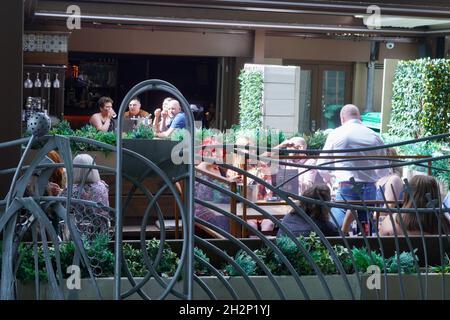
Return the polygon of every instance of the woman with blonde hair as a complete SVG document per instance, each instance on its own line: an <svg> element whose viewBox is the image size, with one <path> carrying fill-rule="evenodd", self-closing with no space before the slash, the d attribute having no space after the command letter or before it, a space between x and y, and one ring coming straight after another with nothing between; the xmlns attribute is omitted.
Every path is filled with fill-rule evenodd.
<svg viewBox="0 0 450 320"><path fill-rule="evenodd" d="M94 159L89 154L78 154L73 160L73 191L72 198L77 199L87 200L109 207L108 185L101 179L98 169L85 167L83 166L95 165ZM96 233L107 233L110 223L110 212L96 207L91 207L88 205L76 204L72 204L72 208L71 213L74 214L78 229L81 233L90 236ZM63 193L67 195L67 188Z"/></svg>

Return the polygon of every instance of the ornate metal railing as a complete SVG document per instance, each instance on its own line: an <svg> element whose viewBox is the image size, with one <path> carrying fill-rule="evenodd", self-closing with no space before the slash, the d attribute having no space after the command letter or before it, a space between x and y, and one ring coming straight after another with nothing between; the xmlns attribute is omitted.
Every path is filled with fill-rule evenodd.
<svg viewBox="0 0 450 320"><path fill-rule="evenodd" d="M276 196L279 203L257 203L242 189L222 185L223 179L194 173L194 162L217 162L217 158L204 158L199 151L205 146L194 146L194 126L188 103L175 87L163 81L149 80L136 85L127 95L120 106L116 147L87 138L46 135L49 126L44 117L36 120L31 137L0 143L0 149L25 144L22 158L16 168L0 169L0 175L13 174L9 193L0 203L0 230L2 236L1 299L18 299L31 287L35 292L31 297L37 299L113 298L172 299L380 299L437 298L448 299L450 238L445 220L450 209L429 194L426 208L416 207L402 208L400 198L390 204L385 198L375 201L371 199L332 201L320 197L310 198L283 189L284 182L274 185L243 168L229 163L218 163L217 167L234 172ZM188 134L170 153L175 171L165 168L150 154L127 148L121 134L124 111L129 100L145 91L162 90L179 100L186 115ZM399 226L390 237L380 235L377 227L352 237L337 229L339 236L328 237L305 209L305 202L328 210L341 207L355 216L358 230L365 230L355 211L367 213L369 225L377 226L375 211L394 222L395 216L399 216ZM338 170L332 164L344 161L368 160L371 156L341 157L341 153L366 152L418 142L407 141L382 147L348 150L325 150L329 161L322 166L293 162L294 157L266 157L263 153L277 150L260 146L208 146L232 151L257 161L270 162L274 167L287 166L298 169L299 176L310 170ZM115 179L114 204L107 205L83 198L77 190L83 190L85 180L74 190L73 168L85 168ZM450 160L450 154L411 159L382 157L386 165L353 167L345 170L368 170L412 166L424 166L435 171L449 172L448 168L435 168L435 162ZM108 152L115 157L115 165L90 164L86 165L74 164L71 146L77 143L87 144ZM437 234L427 235L418 219L419 229L416 235L410 235L401 218L403 214L436 216L438 223ZM272 211L278 205L286 207L285 214L297 214L315 234L298 238ZM138 241L124 241L124 216L137 210L132 202L138 197L145 203L139 213ZM63 166L67 173L67 190L56 196L47 195L46 187L54 170ZM68 265L81 267L83 279L81 291L68 285L71 275L64 270ZM268 235L251 219L271 221L275 231ZM224 204L208 200L197 190L208 190L226 200ZM325 152L320 150L286 150L310 158ZM56 149L62 158L62 163L54 163L45 155ZM168 228L167 210L175 211L175 231ZM27 272L35 286L22 285L21 278ZM168 193L176 204L168 210L163 204ZM414 198L414 191L406 179L404 191ZM420 140L448 139L449 133ZM31 148L40 145L30 161ZM156 189L148 186L156 181L162 181ZM274 238L277 229L284 233L283 237ZM156 220L160 228L150 232ZM150 148L151 141L146 141L143 148ZM330 214L331 221L337 224L336 218ZM207 217L218 217L220 223Z"/></svg>

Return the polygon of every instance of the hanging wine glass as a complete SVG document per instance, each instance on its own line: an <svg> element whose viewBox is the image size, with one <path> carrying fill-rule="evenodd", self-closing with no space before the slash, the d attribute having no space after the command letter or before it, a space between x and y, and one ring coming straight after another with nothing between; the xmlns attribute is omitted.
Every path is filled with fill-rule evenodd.
<svg viewBox="0 0 450 320"><path fill-rule="evenodd" d="M56 88L60 88L60 82L58 78L59 75L57 74L55 74L55 80L53 82L53 87Z"/></svg>
<svg viewBox="0 0 450 320"><path fill-rule="evenodd" d="M40 88L42 85L40 78L39 73L36 74L36 79L34 83L34 85L36 88Z"/></svg>
<svg viewBox="0 0 450 320"><path fill-rule="evenodd" d="M33 83L30 78L30 74L31 73L27 72L27 78L24 82L24 87L27 88L33 88Z"/></svg>
<svg viewBox="0 0 450 320"><path fill-rule="evenodd" d="M50 74L48 73L46 73L46 78L44 82L44 86L45 88L49 88L51 87Z"/></svg>

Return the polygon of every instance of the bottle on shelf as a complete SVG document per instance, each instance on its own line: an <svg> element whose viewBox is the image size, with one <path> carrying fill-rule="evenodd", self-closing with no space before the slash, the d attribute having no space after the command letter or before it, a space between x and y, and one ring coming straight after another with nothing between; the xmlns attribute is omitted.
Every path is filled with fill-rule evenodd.
<svg viewBox="0 0 450 320"><path fill-rule="evenodd" d="M33 83L30 78L30 74L29 72L25 73L27 74L27 78L24 82L24 88L33 88Z"/></svg>
<svg viewBox="0 0 450 320"><path fill-rule="evenodd" d="M36 74L36 79L34 83L34 87L39 88L43 85L42 84L41 82L39 73Z"/></svg>
<svg viewBox="0 0 450 320"><path fill-rule="evenodd" d="M40 110L46 114L48 114L47 101L46 99L42 99L41 102L42 106L42 110Z"/></svg>
<svg viewBox="0 0 450 320"><path fill-rule="evenodd" d="M51 87L50 74L48 73L46 73L46 78L44 82L44 86L45 88L49 88Z"/></svg>
<svg viewBox="0 0 450 320"><path fill-rule="evenodd" d="M42 109L41 100L42 99L38 98L36 100L36 109L33 111L38 112L42 112Z"/></svg>
<svg viewBox="0 0 450 320"><path fill-rule="evenodd" d="M60 82L58 78L59 74L56 73L55 76L55 80L53 82L53 87L58 89L59 87L60 89Z"/></svg>
<svg viewBox="0 0 450 320"><path fill-rule="evenodd" d="M32 97L28 97L27 100L25 107L23 118L23 121L27 122L32 113L32 103L33 99Z"/></svg>

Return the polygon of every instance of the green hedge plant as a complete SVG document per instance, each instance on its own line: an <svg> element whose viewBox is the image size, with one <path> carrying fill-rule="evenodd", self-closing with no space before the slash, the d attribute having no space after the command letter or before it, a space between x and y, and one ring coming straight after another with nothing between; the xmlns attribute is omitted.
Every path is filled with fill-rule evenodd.
<svg viewBox="0 0 450 320"><path fill-rule="evenodd" d="M395 72L393 87L391 120L389 126L389 134L399 137L415 138L430 135L448 133L450 129L450 59L433 59L427 58L409 61L400 61Z"/></svg>
<svg viewBox="0 0 450 320"><path fill-rule="evenodd" d="M239 122L242 129L252 129L261 128L262 124L262 114L261 109L263 93L263 75L261 71L243 69L239 76L240 89L239 100Z"/></svg>

